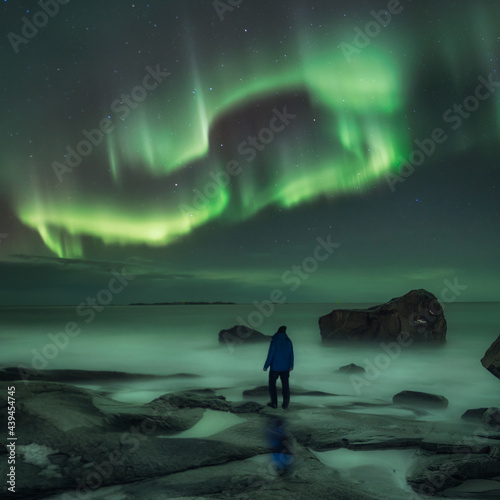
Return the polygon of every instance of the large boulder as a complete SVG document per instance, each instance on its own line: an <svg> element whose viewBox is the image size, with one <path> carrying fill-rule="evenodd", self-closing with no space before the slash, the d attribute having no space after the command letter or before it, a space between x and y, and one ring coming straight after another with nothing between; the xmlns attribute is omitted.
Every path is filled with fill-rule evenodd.
<svg viewBox="0 0 500 500"><path fill-rule="evenodd" d="M401 297L391 299L389 302L366 309L337 309L326 315L319 318L320 333L323 341L351 340L362 341L399 341L401 345L408 345L414 341L436 343L445 342L446 338L447 325L442 308L437 298L430 292L421 289L413 290Z"/></svg>
<svg viewBox="0 0 500 500"><path fill-rule="evenodd" d="M482 365L489 371L498 378L500 378L500 335L493 343L486 352L484 356L481 361Z"/></svg>

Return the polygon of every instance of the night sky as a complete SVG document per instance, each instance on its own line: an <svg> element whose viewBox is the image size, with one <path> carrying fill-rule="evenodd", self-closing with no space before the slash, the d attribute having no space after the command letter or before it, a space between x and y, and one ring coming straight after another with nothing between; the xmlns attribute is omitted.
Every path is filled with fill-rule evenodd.
<svg viewBox="0 0 500 500"><path fill-rule="evenodd" d="M114 272L128 278L126 289L113 295L113 303L180 301L263 302L279 289L289 302L384 302L418 287L427 289L445 301L498 301L500 194L499 148L500 132L500 3L488 1L392 1L156 0L131 2L122 0L23 1L4 0L0 6L2 72L0 85L1 135L0 196L0 305L74 305L108 287Z"/></svg>

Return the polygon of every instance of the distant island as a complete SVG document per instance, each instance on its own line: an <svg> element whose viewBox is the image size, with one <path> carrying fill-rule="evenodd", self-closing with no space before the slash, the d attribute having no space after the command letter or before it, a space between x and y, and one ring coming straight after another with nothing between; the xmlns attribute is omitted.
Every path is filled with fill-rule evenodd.
<svg viewBox="0 0 500 500"><path fill-rule="evenodd" d="M170 302L148 303L130 303L129 306L143 306L174 305L237 305L233 302L224 302L218 301L216 302Z"/></svg>

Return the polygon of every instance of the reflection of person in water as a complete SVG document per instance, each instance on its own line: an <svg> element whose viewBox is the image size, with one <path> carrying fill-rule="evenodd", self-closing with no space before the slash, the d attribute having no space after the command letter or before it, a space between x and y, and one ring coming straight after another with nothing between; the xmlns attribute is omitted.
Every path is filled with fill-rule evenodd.
<svg viewBox="0 0 500 500"><path fill-rule="evenodd" d="M277 408L277 397L276 382L279 376L281 380L283 401L282 406L283 410L288 408L290 398L289 383L289 372L294 368L294 356L292 343L286 333L286 326L280 326L277 332L272 338L269 348L268 355L263 369L266 371L270 366L269 381L269 390L271 402L267 405L273 408Z"/></svg>
<svg viewBox="0 0 500 500"><path fill-rule="evenodd" d="M271 420L267 430L267 436L270 448L271 448L271 457L273 465L280 476L288 473L293 460L292 453L291 444L286 434L285 423L284 419L280 417L273 417Z"/></svg>

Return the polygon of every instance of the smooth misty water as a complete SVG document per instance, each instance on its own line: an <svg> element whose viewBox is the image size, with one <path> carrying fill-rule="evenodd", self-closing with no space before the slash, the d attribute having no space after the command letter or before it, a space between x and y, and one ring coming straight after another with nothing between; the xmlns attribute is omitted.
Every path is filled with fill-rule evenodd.
<svg viewBox="0 0 500 500"><path fill-rule="evenodd" d="M233 326L257 311L254 305L229 306L177 306L109 307L98 313L90 324L84 323L89 316L79 316L74 307L28 308L3 308L0 317L1 366L31 365L36 353L45 353L45 369L65 369L104 370L163 375L182 373L198 374L201 378L177 378L128 382L99 383L88 387L109 390L117 400L145 402L165 393L194 387L212 387L231 400L242 400L241 390L267 384L267 375L262 369L267 352L268 344L230 347L218 343L218 331ZM334 373L341 366L351 363L367 366L381 361L384 351L378 346L345 345L328 347L321 344L317 321L319 317L337 307L329 304L292 304L276 306L274 313L256 330L272 335L281 324L286 324L295 349L295 369L291 374L291 386L343 395L327 401L323 398L291 397L296 401L318 404L337 402L379 400L390 402L394 394L404 389L430 392L446 396L450 402L449 410L441 413L442 417L457 417L467 408L500 405L500 382L482 367L480 360L500 331L500 304L455 303L444 307L448 325L448 341L444 347L407 347L381 371L379 376L356 389L350 378ZM61 332L69 321L75 321L82 330L78 336L70 339L65 348L55 350L48 334ZM341 304L342 308L367 306L362 304L351 305Z"/></svg>

